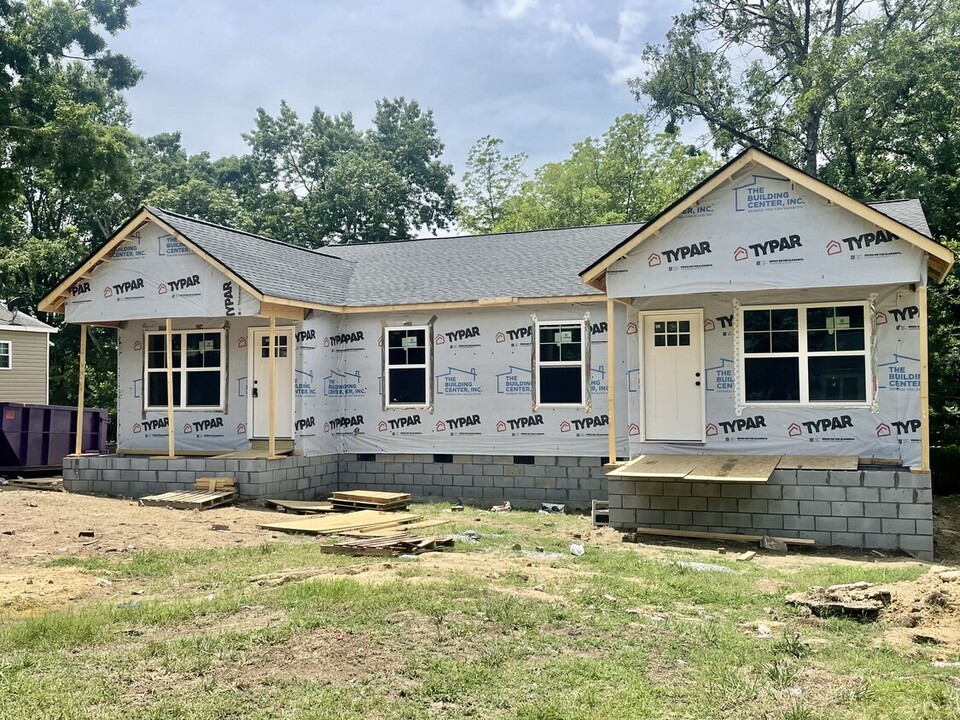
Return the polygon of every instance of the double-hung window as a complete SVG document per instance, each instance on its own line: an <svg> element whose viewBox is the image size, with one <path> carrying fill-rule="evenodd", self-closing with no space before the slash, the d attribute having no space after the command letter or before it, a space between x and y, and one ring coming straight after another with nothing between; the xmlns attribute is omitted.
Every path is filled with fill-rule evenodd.
<svg viewBox="0 0 960 720"><path fill-rule="evenodd" d="M869 323L866 303L824 304L783 307L745 307L741 309L742 399L747 404L763 403L812 405L819 404L863 404L867 402L870 379L869 362Z"/></svg>
<svg viewBox="0 0 960 720"><path fill-rule="evenodd" d="M0 370L8 370L12 369L12 342L7 340L3 341L0 341Z"/></svg>
<svg viewBox="0 0 960 720"><path fill-rule="evenodd" d="M536 326L536 405L541 406L583 406L586 402L585 384L586 378L586 335L585 325L582 321L574 322L538 322Z"/></svg>
<svg viewBox="0 0 960 720"><path fill-rule="evenodd" d="M384 394L386 407L427 407L430 403L431 378L430 357L430 328L426 326L385 327L384 351L385 355L385 371Z"/></svg>
<svg viewBox="0 0 960 720"><path fill-rule="evenodd" d="M173 404L175 408L217 410L223 407L225 371L224 332L204 330L200 331L178 331L171 334L173 381ZM146 334L145 403L147 409L167 409L167 371L166 334L161 332Z"/></svg>

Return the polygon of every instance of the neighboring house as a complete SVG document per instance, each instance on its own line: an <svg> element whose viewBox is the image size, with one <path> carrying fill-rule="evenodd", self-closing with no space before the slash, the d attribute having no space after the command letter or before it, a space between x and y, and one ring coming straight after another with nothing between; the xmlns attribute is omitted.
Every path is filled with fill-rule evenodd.
<svg viewBox="0 0 960 720"><path fill-rule="evenodd" d="M50 336L58 331L18 309L10 310L7 305L0 303L0 402L13 402L31 404L47 404L49 399L49 358Z"/></svg>
<svg viewBox="0 0 960 720"><path fill-rule="evenodd" d="M926 280L941 281L954 262L952 252L932 240L918 202L910 200L865 205L753 148L741 154L649 223L304 249L153 208L143 208L45 298L40 309L64 313L67 322L118 327L118 456L68 459L64 479L72 489L137 494L187 486L197 474L235 473L244 494L313 496L339 486L405 490L423 496L535 503L546 500L581 506L610 497L613 524L800 535L822 543L932 551L925 344ZM627 464L608 482L603 464L644 454L682 458L816 456L817 462L774 465L756 485L726 484L719 470L703 481L651 479ZM887 464L858 468L859 457ZM277 458L285 439L294 454Z"/></svg>

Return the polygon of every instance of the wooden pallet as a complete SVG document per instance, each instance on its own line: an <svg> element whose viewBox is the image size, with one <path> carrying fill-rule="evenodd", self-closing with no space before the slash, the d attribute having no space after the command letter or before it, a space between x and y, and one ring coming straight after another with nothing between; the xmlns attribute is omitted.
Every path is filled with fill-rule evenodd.
<svg viewBox="0 0 960 720"><path fill-rule="evenodd" d="M410 554L415 555L430 551L434 551L453 546L454 542L453 537L438 537L434 536L412 537L405 535L399 535L390 537L352 540L341 542L334 545L322 546L321 552L326 553L362 556L393 556Z"/></svg>
<svg viewBox="0 0 960 720"><path fill-rule="evenodd" d="M386 511L405 509L413 499L409 493L396 493L377 491L336 491L331 494L330 501L335 508L356 510L367 509Z"/></svg>
<svg viewBox="0 0 960 720"><path fill-rule="evenodd" d="M210 478L197 478L194 491L173 491L156 495L143 497L139 502L141 506L167 507L177 509L191 509L202 510L220 506L233 502L238 497L235 488L237 479L230 477L212 477Z"/></svg>
<svg viewBox="0 0 960 720"><path fill-rule="evenodd" d="M41 490L60 491L64 491L62 478L14 478L7 481L7 485L14 488Z"/></svg>

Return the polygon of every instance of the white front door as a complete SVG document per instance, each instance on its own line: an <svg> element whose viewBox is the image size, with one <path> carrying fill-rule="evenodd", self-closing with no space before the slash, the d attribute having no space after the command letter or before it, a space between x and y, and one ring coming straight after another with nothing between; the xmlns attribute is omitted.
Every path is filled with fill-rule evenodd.
<svg viewBox="0 0 960 720"><path fill-rule="evenodd" d="M269 329L252 329L251 334L252 362L248 392L251 414L252 438L265 438L269 437L270 397L270 374ZM276 386L275 433L277 438L293 438L293 369L293 329L277 329L275 334Z"/></svg>
<svg viewBox="0 0 960 720"><path fill-rule="evenodd" d="M704 376L702 342L702 317L699 312L679 311L674 313L645 315L642 348L644 374L643 395L646 441L703 441Z"/></svg>

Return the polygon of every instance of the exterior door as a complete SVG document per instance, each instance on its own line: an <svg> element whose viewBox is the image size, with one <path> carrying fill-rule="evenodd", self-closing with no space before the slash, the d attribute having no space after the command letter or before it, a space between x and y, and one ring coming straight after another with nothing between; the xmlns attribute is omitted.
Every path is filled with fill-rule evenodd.
<svg viewBox="0 0 960 720"><path fill-rule="evenodd" d="M269 434L270 359L269 354L269 329L255 329L251 331L252 363L248 396L251 410L252 438L267 438ZM276 438L293 438L293 369L293 329L277 329L275 336L276 376L276 413L275 428Z"/></svg>
<svg viewBox="0 0 960 720"><path fill-rule="evenodd" d="M680 311L675 313L645 315L642 352L644 373L643 395L646 441L703 441L704 377L702 343L702 318L699 312Z"/></svg>

